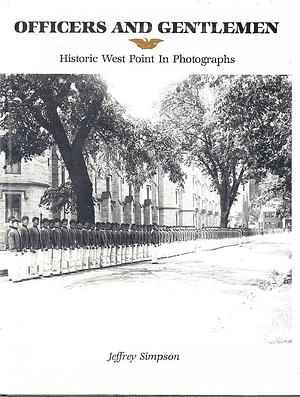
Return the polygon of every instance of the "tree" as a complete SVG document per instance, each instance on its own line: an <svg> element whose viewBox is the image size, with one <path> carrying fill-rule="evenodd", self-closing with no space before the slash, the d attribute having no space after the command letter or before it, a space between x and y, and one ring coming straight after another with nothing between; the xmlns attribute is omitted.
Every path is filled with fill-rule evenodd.
<svg viewBox="0 0 300 397"><path fill-rule="evenodd" d="M58 148L69 175L72 186L68 185L46 195L44 203L55 198L55 193L62 196L54 204L59 206L68 201L68 194L75 195L77 217L82 220L94 221L94 206L92 194L92 184L88 175L87 163L94 159L97 163L97 156L105 152L116 166L125 169L128 179L141 183L155 172L157 165L157 159L162 157L156 155L153 142L148 139L153 131L150 125L130 119L125 113L125 110L108 94L106 85L100 77L95 75L0 75L0 97L2 101L0 112L0 128L7 132L3 140L2 148L9 156L9 161L13 163L22 159L28 160L37 155L41 155L47 149L54 146ZM172 171L173 158L165 163L164 168Z"/></svg>
<svg viewBox="0 0 300 397"><path fill-rule="evenodd" d="M260 180L268 171L287 175L286 181L289 186L290 162L291 120L291 85L287 76L211 76L195 75L182 82L168 91L162 103L161 112L161 126L167 134L175 134L180 141L180 150L184 152L187 163L196 163L209 175L214 189L218 191L220 197L221 227L226 227L231 207L237 196L240 185L253 178ZM284 163L286 169L284 173L281 168Z"/></svg>
<svg viewBox="0 0 300 397"><path fill-rule="evenodd" d="M287 183L285 178L269 172L260 182L255 185L251 199L251 203L250 214L258 221L262 206L266 205L269 201L272 205L276 211L277 216L283 219L291 216L291 192L287 190L286 185Z"/></svg>

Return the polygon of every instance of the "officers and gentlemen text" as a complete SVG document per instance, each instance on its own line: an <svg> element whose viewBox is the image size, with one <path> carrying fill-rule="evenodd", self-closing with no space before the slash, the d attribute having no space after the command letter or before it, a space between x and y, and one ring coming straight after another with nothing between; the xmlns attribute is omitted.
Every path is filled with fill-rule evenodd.
<svg viewBox="0 0 300 397"><path fill-rule="evenodd" d="M107 32L112 33L149 33L153 31L153 26L151 22L147 21L129 22L130 21L117 22L108 29L107 25L105 21L50 21L46 20L40 21L23 21L21 20L14 23L14 30L18 33L58 33L62 34L75 33L103 33ZM219 22L213 21L196 21L192 22L174 21L170 22L166 21L162 21L157 24L155 33L166 34L248 34L277 34L279 22L263 21L244 22L236 21Z"/></svg>

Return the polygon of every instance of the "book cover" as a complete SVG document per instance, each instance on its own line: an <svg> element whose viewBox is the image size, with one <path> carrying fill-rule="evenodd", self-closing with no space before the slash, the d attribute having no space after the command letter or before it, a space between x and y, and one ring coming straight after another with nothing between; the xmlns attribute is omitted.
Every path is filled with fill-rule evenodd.
<svg viewBox="0 0 300 397"><path fill-rule="evenodd" d="M0 394L8 395L299 395L299 247L299 211L296 204L299 196L299 136L299 6L296 1L278 0L236 1L204 0L143 2L134 0L88 1L1 0L0 21L1 46L0 83Z"/></svg>

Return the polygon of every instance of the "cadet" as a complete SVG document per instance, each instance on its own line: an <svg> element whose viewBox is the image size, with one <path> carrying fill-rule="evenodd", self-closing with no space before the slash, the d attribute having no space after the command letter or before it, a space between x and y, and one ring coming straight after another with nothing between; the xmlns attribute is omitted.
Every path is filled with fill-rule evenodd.
<svg viewBox="0 0 300 397"><path fill-rule="evenodd" d="M62 249L61 268L62 273L68 273L69 271L69 238L68 221L67 219L63 219L61 223L61 227Z"/></svg>
<svg viewBox="0 0 300 397"><path fill-rule="evenodd" d="M51 232L52 252L52 274L56 275L61 273L61 262L62 250L61 252L62 244L62 233L60 227L61 223L59 218L55 218L54 221L54 227Z"/></svg>
<svg viewBox="0 0 300 397"><path fill-rule="evenodd" d="M29 217L25 215L21 218L22 224L20 228L20 232L22 248L24 254L22 258L23 264L22 266L23 270L23 279L29 279L31 276L31 258L30 249L31 245L30 238L30 234L28 228L29 221Z"/></svg>
<svg viewBox="0 0 300 397"><path fill-rule="evenodd" d="M138 225L137 230L138 241L137 254L137 258L139 261L143 259L143 235L142 226L140 225Z"/></svg>
<svg viewBox="0 0 300 397"><path fill-rule="evenodd" d="M137 249L136 242L136 225L132 223L130 233L130 238L132 250L132 258L131 262L135 262L136 258L136 253Z"/></svg>
<svg viewBox="0 0 300 397"><path fill-rule="evenodd" d="M15 218L15 217L11 215L11 216L8 217L8 225L6 229L5 228L4 236L5 250L9 251L8 238L9 231L11 230L12 222Z"/></svg>
<svg viewBox="0 0 300 397"><path fill-rule="evenodd" d="M76 245L77 249L76 262L76 269L79 271L83 269L83 240L82 223L79 219L79 221L77 221L76 236Z"/></svg>
<svg viewBox="0 0 300 397"><path fill-rule="evenodd" d="M89 268L89 253L90 249L89 244L89 223L87 222L85 222L83 227L82 230L83 248L83 254L82 265L82 269L85 270Z"/></svg>
<svg viewBox="0 0 300 397"><path fill-rule="evenodd" d="M132 244L131 239L130 226L129 224L125 224L124 229L124 252L125 250L124 259L124 263L131 263L132 259Z"/></svg>
<svg viewBox="0 0 300 397"><path fill-rule="evenodd" d="M152 252L152 263L157 264L158 262L158 248L160 244L160 235L159 230L156 224L154 224L151 231Z"/></svg>
<svg viewBox="0 0 300 397"><path fill-rule="evenodd" d="M14 218L10 220L10 228L7 234L7 242L9 251L13 254L13 258L9 261L8 268L8 278L14 282L21 281L22 279L22 249L21 236L18 228L20 220Z"/></svg>
<svg viewBox="0 0 300 397"><path fill-rule="evenodd" d="M111 266L111 259L112 241L112 233L110 229L111 226L109 222L108 221L105 225L105 230L107 238L107 266Z"/></svg>
<svg viewBox="0 0 300 397"><path fill-rule="evenodd" d="M32 227L29 228L30 237L31 245L31 276L32 278L36 278L43 275L43 266L41 258L41 244L40 231L38 227L39 223L39 218L37 217L33 217L32 220Z"/></svg>
<svg viewBox="0 0 300 397"><path fill-rule="evenodd" d="M100 263L102 267L104 267L109 266L108 257L108 239L106 230L106 226L103 222L103 224L101 224L101 232L100 234L101 238L100 242L101 248L101 259Z"/></svg>
<svg viewBox="0 0 300 397"><path fill-rule="evenodd" d="M96 243L95 224L93 223L92 222L88 231L88 235L90 251L89 258L89 268L95 268L96 266Z"/></svg>
<svg viewBox="0 0 300 397"><path fill-rule="evenodd" d="M119 237L120 253L119 258L120 262L118 263L123 264L126 262L126 240L125 242L126 237L126 233L125 230L126 226L124 223L119 226Z"/></svg>
<svg viewBox="0 0 300 397"><path fill-rule="evenodd" d="M111 224L109 231L110 231L111 241L110 240L111 245L110 256L110 266L112 266L116 265L116 234L115 225L113 224Z"/></svg>
<svg viewBox="0 0 300 397"><path fill-rule="evenodd" d="M95 267L100 269L101 265L101 226L99 222L96 222L95 227L95 246L96 244L95 253Z"/></svg>
<svg viewBox="0 0 300 397"><path fill-rule="evenodd" d="M142 225L141 227L142 235L143 251L143 256L142 254L143 259L146 259L147 255L147 234L146 227L147 227L146 225Z"/></svg>
<svg viewBox="0 0 300 397"><path fill-rule="evenodd" d="M73 218L71 221L70 219L69 238L69 270L70 272L74 272L76 271L77 257L76 246L77 248L76 235L76 222Z"/></svg>
<svg viewBox="0 0 300 397"><path fill-rule="evenodd" d="M49 221L46 217L42 220L41 235L41 248L43 252L43 274L46 278L47 277L51 276L52 268L52 259L51 240L49 226Z"/></svg>
<svg viewBox="0 0 300 397"><path fill-rule="evenodd" d="M146 238L147 252L146 257L147 259L151 258L151 243L152 245L151 236L151 230L152 226L151 225L147 225L146 234Z"/></svg>
<svg viewBox="0 0 300 397"><path fill-rule="evenodd" d="M115 224L115 235L116 253L116 265L122 263L122 253L123 237L122 235L123 233L121 228L124 226L117 224Z"/></svg>

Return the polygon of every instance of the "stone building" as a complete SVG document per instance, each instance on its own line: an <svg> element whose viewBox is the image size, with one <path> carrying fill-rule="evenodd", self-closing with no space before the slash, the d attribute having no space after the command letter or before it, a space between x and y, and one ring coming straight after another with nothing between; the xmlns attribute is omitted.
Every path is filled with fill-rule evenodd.
<svg viewBox="0 0 300 397"><path fill-rule="evenodd" d="M180 188L172 182L159 169L156 176L151 179L138 189L126 182L124 175L116 171L112 172L104 177L100 177L98 173L90 168L89 173L93 186L93 192L95 207L95 217L97 221L104 222L147 224L155 223L169 225L189 225L197 227L219 225L219 201L217 193L212 191L209 179L196 167L186 168L186 178L184 188ZM59 214L51 214L43 207L39 205L41 196L47 188L59 186L67 180L68 175L62 162L54 150L47 150L44 155L27 162L23 161L17 164L8 165L4 153L0 153L0 241L3 241L3 235L9 215L13 215L19 218L26 214L30 219L34 216L52 218L59 216L71 218L63 209Z"/></svg>
<svg viewBox="0 0 300 397"><path fill-rule="evenodd" d="M40 198L44 191L52 185L52 174L51 172L52 166L50 158L47 154L27 162L23 161L12 165L8 165L3 151L0 155L0 242L3 241L3 233L9 216L12 215L19 218L25 214L31 218L34 216L43 216L48 215L48 211L39 206Z"/></svg>

